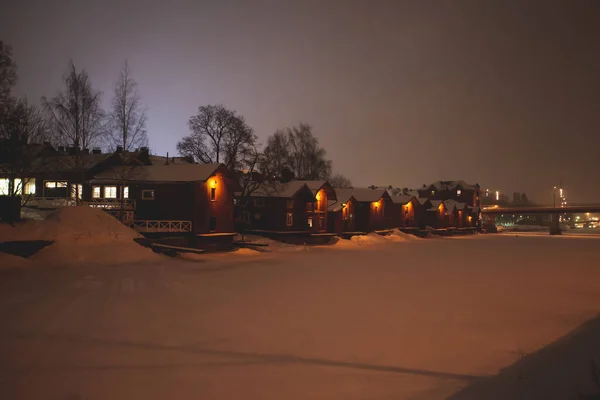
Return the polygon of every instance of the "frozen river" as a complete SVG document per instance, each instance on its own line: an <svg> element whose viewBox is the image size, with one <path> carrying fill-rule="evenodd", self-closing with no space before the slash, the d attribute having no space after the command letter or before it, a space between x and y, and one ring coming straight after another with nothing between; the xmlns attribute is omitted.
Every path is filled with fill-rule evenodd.
<svg viewBox="0 0 600 400"><path fill-rule="evenodd" d="M22 269L0 272L0 399L192 399L446 399L568 398L580 392L600 392L591 380L590 361L595 356L600 368L600 238L503 235L369 243L345 243L325 248L284 247L269 253L249 252L201 256L194 260L168 260L158 264L58 269Z"/></svg>

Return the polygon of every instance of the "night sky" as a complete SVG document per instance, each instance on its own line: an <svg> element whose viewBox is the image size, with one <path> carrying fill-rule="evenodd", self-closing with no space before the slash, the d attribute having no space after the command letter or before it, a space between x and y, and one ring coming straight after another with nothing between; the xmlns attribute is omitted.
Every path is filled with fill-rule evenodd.
<svg viewBox="0 0 600 400"><path fill-rule="evenodd" d="M107 107L122 63L127 59L149 110L149 138L152 152L174 154L177 141L188 132L187 121L200 105L221 103L241 113L263 141L277 129L303 122L310 123L334 164L334 171L350 176L356 186L373 184L415 188L439 179L461 179L503 192L523 191L540 203L552 203L552 187L562 180L570 202L600 202L600 38L600 1L423 1L325 0L305 1L118 1L3 1L0 16L0 38L12 45L20 79L15 92L37 103L42 95L55 96L70 59L89 72L93 86L103 92Z"/></svg>

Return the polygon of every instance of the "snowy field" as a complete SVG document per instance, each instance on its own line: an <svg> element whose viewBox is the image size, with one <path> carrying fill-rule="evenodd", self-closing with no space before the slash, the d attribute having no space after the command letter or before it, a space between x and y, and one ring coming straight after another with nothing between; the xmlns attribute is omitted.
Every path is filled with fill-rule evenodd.
<svg viewBox="0 0 600 400"><path fill-rule="evenodd" d="M480 235L472 237L435 239L365 238L326 247L283 246L261 253L246 249L235 253L193 256L178 260L158 259L126 265L51 268L29 267L0 271L0 399L337 399L568 399L580 393L600 392L591 380L590 361L594 356L600 365L600 238L498 235Z"/></svg>

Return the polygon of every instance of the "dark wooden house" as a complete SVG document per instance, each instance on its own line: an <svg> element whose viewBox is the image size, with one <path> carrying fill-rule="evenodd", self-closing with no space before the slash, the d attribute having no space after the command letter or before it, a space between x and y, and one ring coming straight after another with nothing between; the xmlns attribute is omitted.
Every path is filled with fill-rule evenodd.
<svg viewBox="0 0 600 400"><path fill-rule="evenodd" d="M419 218L419 209L421 205L415 197L411 195L391 195L392 205L392 215L393 225L396 227L415 227L419 225L418 216Z"/></svg>
<svg viewBox="0 0 600 400"><path fill-rule="evenodd" d="M335 189L337 196L341 198L352 196L356 200L357 204L355 208L355 219L354 223L356 231L361 232L372 232L372 231L389 229L394 227L392 201L388 191L384 188L350 188L348 189Z"/></svg>
<svg viewBox="0 0 600 400"><path fill-rule="evenodd" d="M286 183L276 182L265 183L251 194L250 199L243 209L237 211L241 219L246 222L250 230L277 233L285 232L292 233L320 233L328 231L327 213L329 202L336 199L335 193L327 181L291 181Z"/></svg>
<svg viewBox="0 0 600 400"><path fill-rule="evenodd" d="M337 200L330 201L328 209L328 232L335 233L339 235L346 233L352 233L356 232L356 208L360 206L350 191L346 191L338 189L334 189L336 193Z"/></svg>
<svg viewBox="0 0 600 400"><path fill-rule="evenodd" d="M87 200L91 203L104 204L120 204L124 198L133 204L133 227L142 232L190 232L197 236L234 236L233 220L234 194L238 188L237 183L223 164L193 164L187 163L165 164L130 166L115 166L95 175L89 182L89 191L83 191L91 196Z"/></svg>

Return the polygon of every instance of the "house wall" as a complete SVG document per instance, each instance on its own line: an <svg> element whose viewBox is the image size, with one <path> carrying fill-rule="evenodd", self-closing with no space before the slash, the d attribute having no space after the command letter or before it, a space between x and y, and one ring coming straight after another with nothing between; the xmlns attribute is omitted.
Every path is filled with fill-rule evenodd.
<svg viewBox="0 0 600 400"><path fill-rule="evenodd" d="M192 229L196 229L195 225L197 221L193 221L194 199L194 183L139 183L137 184L129 183L129 198L136 200L136 206L134 220L173 220L192 221ZM142 200L142 190L154 190L154 200Z"/></svg>
<svg viewBox="0 0 600 400"><path fill-rule="evenodd" d="M402 226L418 226L418 221L416 221L416 217L415 210L418 205L412 200L407 203L401 206L401 216L400 220Z"/></svg>
<svg viewBox="0 0 600 400"><path fill-rule="evenodd" d="M313 220L312 227L309 227L309 230L313 232L322 232L327 230L327 218L328 196L326 190L320 189L315 196L314 206L312 216Z"/></svg>
<svg viewBox="0 0 600 400"><path fill-rule="evenodd" d="M353 198L340 210L328 212L328 232L340 234L344 232L356 232L356 203Z"/></svg>
<svg viewBox="0 0 600 400"><path fill-rule="evenodd" d="M231 188L231 181L220 172L216 172L205 182L201 182L195 183L194 191L193 230L195 234L220 233L227 233L234 232L234 192ZM211 231L211 218L215 218L216 222L215 229ZM215 197L213 201L211 198L211 190L215 188Z"/></svg>

